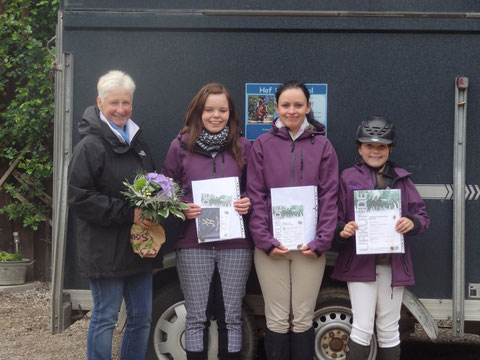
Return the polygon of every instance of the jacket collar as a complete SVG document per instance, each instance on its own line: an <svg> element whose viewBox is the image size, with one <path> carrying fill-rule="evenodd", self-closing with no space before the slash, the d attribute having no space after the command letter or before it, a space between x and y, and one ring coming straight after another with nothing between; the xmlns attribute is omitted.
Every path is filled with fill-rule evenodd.
<svg viewBox="0 0 480 360"><path fill-rule="evenodd" d="M316 121L312 121L304 130L304 131L296 140L304 139L305 138L312 137L320 135L325 135L325 126L320 123ZM284 126L277 126L277 122L281 122L277 116L272 122L272 126L269 132L274 135L291 140L291 136L290 136L288 128L282 124Z"/></svg>
<svg viewBox="0 0 480 360"><path fill-rule="evenodd" d="M131 147L127 144L119 140L117 136L105 122L100 119L100 111L97 106L90 106L85 111L81 120L78 125L79 134L82 138L90 134L99 136L109 143L113 150L118 153L126 153ZM134 141L142 131L139 128L135 135L131 140L132 147L134 145Z"/></svg>
<svg viewBox="0 0 480 360"><path fill-rule="evenodd" d="M401 168L395 167L394 163L388 160L383 171L384 176L388 176L388 177L392 178L392 184L393 184L400 179L405 178L412 175L411 174L411 173ZM365 174L375 170L362 162L355 165L355 166L360 172Z"/></svg>

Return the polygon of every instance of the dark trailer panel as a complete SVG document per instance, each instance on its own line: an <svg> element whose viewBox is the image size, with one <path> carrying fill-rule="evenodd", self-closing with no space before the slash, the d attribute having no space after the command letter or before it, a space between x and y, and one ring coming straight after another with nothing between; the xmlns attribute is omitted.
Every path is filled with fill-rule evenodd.
<svg viewBox="0 0 480 360"><path fill-rule="evenodd" d="M275 83L291 79L328 84L328 136L336 148L342 169L353 165L356 157L354 134L358 123L370 115L385 115L397 124L399 140L392 159L413 173L413 178L426 201L431 221L430 229L425 235L416 237L412 249L417 282L413 290L436 319L452 317L452 298L466 307L458 327L463 333L463 320L480 320L480 303L475 298L480 297L480 267L475 265L480 254L480 244L475 240L479 229L480 159L474 156L476 141L480 135L480 123L476 120L480 107L480 45L480 4L475 1L391 1L373 2L343 1L263 2L245 1L240 4L212 0L202 2L202 8L194 1L136 1L134 9L129 1L67 1L62 2L57 39L57 70L56 155L56 209L54 292L54 316L62 318L63 289L87 289L89 283L79 278L75 258L75 218L66 216L65 171L72 145L79 139L76 127L85 107L95 102L97 78L112 68L130 73L137 85L134 100L134 120L140 123L154 151L156 165L160 168L169 145L182 126L187 104L200 87L211 81L223 82L234 96L240 118L244 120L245 83ZM456 89L455 78L464 75L469 79L468 95L467 130L464 139L455 138ZM466 178L465 209L454 206L454 152L460 146L466 147L466 159L460 159L460 170ZM454 237L454 213L464 214L465 257L453 261L453 244L464 240ZM166 253L172 250L177 227L169 225ZM460 273L466 269L464 282L453 281L453 273ZM54 330L63 327L57 320L53 320Z"/></svg>

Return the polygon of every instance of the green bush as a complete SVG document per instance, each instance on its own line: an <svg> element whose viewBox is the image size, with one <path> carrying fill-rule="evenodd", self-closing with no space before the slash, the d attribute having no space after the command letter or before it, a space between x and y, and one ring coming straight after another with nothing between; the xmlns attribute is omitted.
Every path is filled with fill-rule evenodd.
<svg viewBox="0 0 480 360"><path fill-rule="evenodd" d="M54 59L47 49L47 43L54 37L58 8L58 0L3 0L0 5L0 158L10 165L19 157L18 169L21 181L13 180L2 187L13 197L9 204L0 209L0 213L6 213L11 220L20 219L25 227L35 228L50 215L51 205L48 201L42 201L43 193L50 193L52 170L52 152L54 99L53 92L53 76L50 72L50 66Z"/></svg>
<svg viewBox="0 0 480 360"><path fill-rule="evenodd" d="M4 251L0 251L0 262L3 261L20 261L24 258L23 257L20 253L8 253Z"/></svg>

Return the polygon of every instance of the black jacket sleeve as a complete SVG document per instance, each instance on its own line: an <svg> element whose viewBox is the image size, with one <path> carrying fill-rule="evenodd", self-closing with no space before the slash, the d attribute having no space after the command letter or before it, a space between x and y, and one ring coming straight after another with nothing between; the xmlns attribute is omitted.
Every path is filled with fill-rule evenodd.
<svg viewBox="0 0 480 360"><path fill-rule="evenodd" d="M98 190L98 182L103 172L104 166L109 166L105 162L105 149L102 140L97 137L85 137L75 148L71 161L69 165L68 178L67 201L71 211L79 218L87 222L104 226L108 226L125 223L133 223L134 209L129 207L126 201L116 196Z"/></svg>

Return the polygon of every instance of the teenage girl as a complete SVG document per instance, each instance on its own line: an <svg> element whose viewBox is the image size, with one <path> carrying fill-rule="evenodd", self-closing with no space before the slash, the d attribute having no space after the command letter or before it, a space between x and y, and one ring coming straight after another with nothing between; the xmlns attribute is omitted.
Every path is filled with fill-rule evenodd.
<svg viewBox="0 0 480 360"><path fill-rule="evenodd" d="M370 117L361 123L357 131L356 141L361 160L359 164L343 171L340 181L339 196L339 222L336 233L336 238L341 245L338 258L332 276L335 279L347 282L352 307L353 321L346 360L364 360L369 356L371 339L375 323L379 347L377 360L400 360L400 343L399 322L404 286L414 285L414 277L410 253L409 239L413 235L422 233L428 228L429 218L425 210L425 205L406 170L396 167L388 160L396 141L394 125L388 119L381 117ZM405 236L405 253L363 255L356 255L355 236L358 226L354 219L354 190L401 189L401 217L396 224L395 230Z"/></svg>
<svg viewBox="0 0 480 360"><path fill-rule="evenodd" d="M190 208L184 211L186 218L176 244L177 254L177 267L181 288L185 298L186 316L185 341L187 360L208 360L208 327L210 318L214 315L217 320L218 330L218 359L223 360L240 360L242 344L242 301L245 294L245 288L252 262L252 243L249 237L215 242L199 243L195 222L202 210L201 206L193 203L192 181L234 176L239 178L241 191L245 189L246 164L251 143L239 134L238 118L231 95L222 84L210 83L200 89L189 105L185 120L185 124L179 135L171 143L162 171L166 175L181 183L184 194L183 199ZM249 197L243 196L233 203L235 210L241 215L245 215L249 212L251 204Z"/></svg>

